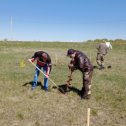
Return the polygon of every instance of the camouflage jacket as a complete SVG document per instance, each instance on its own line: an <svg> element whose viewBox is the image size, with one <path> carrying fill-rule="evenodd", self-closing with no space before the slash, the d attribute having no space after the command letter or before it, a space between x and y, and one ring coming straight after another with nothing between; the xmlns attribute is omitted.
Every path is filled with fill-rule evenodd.
<svg viewBox="0 0 126 126"><path fill-rule="evenodd" d="M105 43L102 43L98 44L96 48L97 48L99 54L107 55L105 54L107 54L109 49Z"/></svg>
<svg viewBox="0 0 126 126"><path fill-rule="evenodd" d="M83 53L79 51L75 50L76 53L74 59L72 59L72 62L70 63L72 63L74 68L80 70L82 72L88 72L93 70L93 66L87 56Z"/></svg>

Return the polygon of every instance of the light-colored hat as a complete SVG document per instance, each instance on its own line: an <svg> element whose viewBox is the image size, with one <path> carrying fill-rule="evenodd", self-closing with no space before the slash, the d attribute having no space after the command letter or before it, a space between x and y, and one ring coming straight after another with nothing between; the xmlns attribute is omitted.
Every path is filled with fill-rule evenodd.
<svg viewBox="0 0 126 126"><path fill-rule="evenodd" d="M112 49L112 46L110 42L105 42L108 48Z"/></svg>

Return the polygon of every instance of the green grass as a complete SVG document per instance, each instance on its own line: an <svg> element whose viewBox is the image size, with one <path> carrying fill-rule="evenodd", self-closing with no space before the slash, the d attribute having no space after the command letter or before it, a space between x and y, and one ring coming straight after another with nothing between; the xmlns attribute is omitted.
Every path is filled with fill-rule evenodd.
<svg viewBox="0 0 126 126"><path fill-rule="evenodd" d="M96 54L96 42L82 43L61 43L53 42L55 43L37 42L0 42L0 106L0 126L86 126L87 112L87 108L90 107L91 109L90 126L125 126L126 122L125 117L126 119L126 76L126 66L125 68L126 60L125 61L126 53L126 42L120 42L116 41L112 43L113 47L113 50L109 52L106 58L106 65L112 65L112 69L107 69L100 71L96 69L94 70L92 88L92 96L90 100L81 100L77 92L72 91L67 93L67 95L64 95L58 92L57 89L52 88L51 82L49 82L49 86L50 90L47 93L42 90L40 86L39 86L32 92L30 83L23 87L24 84L29 82L33 80L34 71L35 69L32 65L27 62L25 67L21 68L19 64L21 60L27 59L31 57L35 51L39 50L43 50L48 52L51 56L53 64L53 68L50 77L57 85L61 85L66 83L68 72L67 66L70 59L66 57L66 52L68 48L72 48L80 50L86 53L91 60L94 66L96 64L95 60ZM72 85L78 89L81 89L82 85L82 76L79 71L74 71L73 78ZM38 79L43 83L43 77L41 74ZM57 65L56 62L56 56L57 58Z"/></svg>

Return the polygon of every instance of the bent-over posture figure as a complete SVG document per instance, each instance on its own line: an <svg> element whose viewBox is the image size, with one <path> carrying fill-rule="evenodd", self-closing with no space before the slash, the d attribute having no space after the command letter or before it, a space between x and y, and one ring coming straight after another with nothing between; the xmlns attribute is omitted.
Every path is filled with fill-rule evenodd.
<svg viewBox="0 0 126 126"><path fill-rule="evenodd" d="M50 57L46 52L42 51L39 51L35 52L33 56L29 59L28 58L29 62L35 62L33 61L37 60L36 65L39 69L43 68L43 71L46 76L44 76L44 88L46 92L48 89L48 77L51 71L52 66L51 62L51 58ZM32 85L32 89L35 89L37 85L38 77L40 73L40 71L36 68L34 76L33 84Z"/></svg>
<svg viewBox="0 0 126 126"><path fill-rule="evenodd" d="M68 65L70 70L73 72L73 71L77 69L81 71L83 75L83 86L81 92L81 97L85 99L89 99L91 94L91 82L93 71L93 66L87 56L82 52L77 50L71 49L70 48L67 52L67 56L71 58L70 64Z"/></svg>
<svg viewBox="0 0 126 126"><path fill-rule="evenodd" d="M97 64L99 67L99 69L104 69L105 68L104 64L105 56L108 52L109 49L112 49L112 44L111 46L110 42L104 42L106 43L101 43L97 45L96 49L98 50L96 60Z"/></svg>

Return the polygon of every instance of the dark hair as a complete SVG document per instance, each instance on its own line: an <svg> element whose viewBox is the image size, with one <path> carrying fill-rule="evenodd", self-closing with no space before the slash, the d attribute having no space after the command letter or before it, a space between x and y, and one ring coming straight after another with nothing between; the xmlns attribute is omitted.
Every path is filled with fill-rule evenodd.
<svg viewBox="0 0 126 126"><path fill-rule="evenodd" d="M73 49L68 49L67 54L68 55L69 55L73 54L75 50Z"/></svg>

